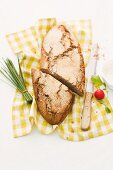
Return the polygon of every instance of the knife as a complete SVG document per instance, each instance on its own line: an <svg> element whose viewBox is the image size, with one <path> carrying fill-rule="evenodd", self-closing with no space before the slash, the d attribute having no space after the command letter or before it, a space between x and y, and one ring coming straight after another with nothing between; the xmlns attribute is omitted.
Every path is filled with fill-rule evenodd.
<svg viewBox="0 0 113 170"><path fill-rule="evenodd" d="M93 95L94 87L91 81L92 74L93 76L96 72L96 69L98 56L98 52L99 48L98 44L94 44L92 47L91 52L91 54L88 64L86 71L86 75L88 78L86 88L85 100L84 103L82 116L81 125L81 129L84 130L88 130L90 128L91 116L91 104Z"/></svg>

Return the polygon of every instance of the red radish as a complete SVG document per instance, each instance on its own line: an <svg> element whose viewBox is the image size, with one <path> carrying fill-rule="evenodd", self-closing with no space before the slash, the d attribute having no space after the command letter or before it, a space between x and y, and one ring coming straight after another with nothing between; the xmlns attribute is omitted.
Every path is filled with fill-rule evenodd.
<svg viewBox="0 0 113 170"><path fill-rule="evenodd" d="M99 100L103 99L105 96L104 91L100 89L99 89L95 91L94 96Z"/></svg>

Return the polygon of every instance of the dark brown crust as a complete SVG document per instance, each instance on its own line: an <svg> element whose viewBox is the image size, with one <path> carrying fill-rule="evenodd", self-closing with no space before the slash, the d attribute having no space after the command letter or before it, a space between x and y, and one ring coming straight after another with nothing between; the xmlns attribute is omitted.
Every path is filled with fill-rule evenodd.
<svg viewBox="0 0 113 170"><path fill-rule="evenodd" d="M47 122L53 125L58 124L60 124L66 117L70 110L71 110L74 99L74 95L66 86L59 82L55 79L49 75L41 72L34 69L33 68L31 72L32 76L32 80L35 97L38 109L39 110L41 114ZM55 88L51 87L49 83L52 83L50 82L51 80L53 84L54 82L54 87L57 87ZM48 89L48 91L45 91L45 89ZM53 92L53 95L50 94L52 94ZM49 92L50 89L50 93Z"/></svg>
<svg viewBox="0 0 113 170"><path fill-rule="evenodd" d="M79 43L78 43L73 35L64 25L60 25L55 27L63 32L60 43L61 43L63 47L61 51L58 55L53 55L52 50L54 49L50 48L52 49L48 52L45 50L44 46L44 42L43 40L41 52L42 54L40 62L41 66L41 71L47 73L51 75L58 80L64 84L68 87L74 92L81 96L83 96L84 92L85 84L85 71L83 55L82 56L81 49ZM72 56L70 55L76 55L73 57L79 57L80 63L80 65L78 77L77 78L76 73L75 71L75 76L73 79L73 81L66 79L66 76L62 76L60 71L59 70L55 70L57 64L58 67L58 62L67 57L73 60ZM75 66L72 66L74 71L74 67L76 70L76 63ZM68 41L68 44L66 44L66 41ZM56 53L58 53L58 50L56 50ZM77 79L79 76L79 82Z"/></svg>

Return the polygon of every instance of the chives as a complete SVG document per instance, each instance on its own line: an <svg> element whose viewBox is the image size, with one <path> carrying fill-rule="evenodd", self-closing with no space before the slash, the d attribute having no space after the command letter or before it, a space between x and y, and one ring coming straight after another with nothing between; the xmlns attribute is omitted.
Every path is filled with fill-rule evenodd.
<svg viewBox="0 0 113 170"><path fill-rule="evenodd" d="M24 79L22 73L21 67L19 62L19 58L18 58L19 74L18 73L12 61L8 58L5 60L4 58L2 63L1 61L2 67L0 69L0 73L16 88L22 93L24 98L28 103L32 103L33 98L32 97L28 91L26 87Z"/></svg>

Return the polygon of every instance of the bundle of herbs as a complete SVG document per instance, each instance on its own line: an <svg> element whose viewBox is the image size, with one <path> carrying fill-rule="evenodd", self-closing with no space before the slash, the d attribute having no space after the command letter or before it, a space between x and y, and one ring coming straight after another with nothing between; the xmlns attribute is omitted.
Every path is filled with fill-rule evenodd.
<svg viewBox="0 0 113 170"><path fill-rule="evenodd" d="M18 71L17 72L16 68L12 61L8 58L4 59L2 59L1 65L0 72L13 86L14 87L19 90L22 94L24 98L27 102L28 103L32 103L33 98L32 97L28 91L26 87L22 72L19 60L19 59L18 57L18 62L19 74Z"/></svg>

